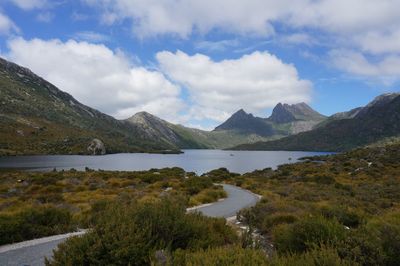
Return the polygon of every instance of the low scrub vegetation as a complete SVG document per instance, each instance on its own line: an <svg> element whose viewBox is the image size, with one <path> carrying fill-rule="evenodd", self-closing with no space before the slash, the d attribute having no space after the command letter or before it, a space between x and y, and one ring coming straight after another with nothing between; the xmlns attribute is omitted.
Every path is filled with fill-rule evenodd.
<svg viewBox="0 0 400 266"><path fill-rule="evenodd" d="M73 230L72 218L70 213L66 210L50 207L41 207L37 208L29 208L15 214L0 214L0 245L44 236L54 235Z"/></svg>
<svg viewBox="0 0 400 266"><path fill-rule="evenodd" d="M54 223L45 224L47 234L64 230L70 225L83 224L92 229L84 236L72 238L63 244L46 263L50 265L278 265L398 265L400 256L400 144L383 147L371 147L337 155L307 158L303 162L280 166L277 170L265 169L242 175L234 174L223 168L209 172L200 177L177 168L132 173L88 171L84 173L73 171L61 173L2 173L3 177L0 190L6 197L1 197L2 227L11 221L22 221L27 218L10 219L11 215L26 217L23 211L25 207L39 206L46 208L67 209L71 214L71 222L60 228L54 227ZM262 200L255 206L241 211L238 215L239 220L249 225L250 230L238 232L223 219L208 218L197 214L185 214L185 208L190 205L203 203L226 196L217 182L224 182L240 186L263 196ZM29 185L14 180L23 175ZM55 221L67 213L53 213ZM4 238L7 243L18 239ZM13 232L19 230L17 225L13 225ZM29 234L35 236L36 231L32 229ZM17 233L10 233L1 229L9 236ZM37 228L43 225L38 222Z"/></svg>
<svg viewBox="0 0 400 266"><path fill-rule="evenodd" d="M46 265L149 265L152 261L158 264L171 259L169 254L178 250L199 250L212 247L229 245L237 242L237 236L231 228L225 225L225 219L208 218L198 214L186 214L184 206L174 200L166 198L149 203L141 203L136 201L128 202L116 202L107 206L91 231L82 237L73 238L59 246L59 250L55 252L52 260L48 261Z"/></svg>
<svg viewBox="0 0 400 266"><path fill-rule="evenodd" d="M222 187L214 185L210 178L199 177L192 173L187 173L179 168L153 169L149 171L129 172L95 171L88 168L83 172L74 170L66 171L38 172L24 172L6 171L0 172L0 244L10 243L56 234L73 231L78 227L89 228L94 224L96 215L103 210L103 205L110 201L125 199L134 199L140 202L151 202L167 195L172 196L181 201L183 206L195 205L214 201L227 196Z"/></svg>

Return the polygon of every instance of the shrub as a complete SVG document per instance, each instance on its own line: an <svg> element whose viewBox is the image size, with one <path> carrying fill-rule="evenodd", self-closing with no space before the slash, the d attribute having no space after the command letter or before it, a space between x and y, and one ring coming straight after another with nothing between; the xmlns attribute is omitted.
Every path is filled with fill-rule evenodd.
<svg viewBox="0 0 400 266"><path fill-rule="evenodd" d="M185 179L184 185L189 195L193 195L198 193L204 189L209 188L213 186L213 181L208 177L203 176L201 177L193 177L186 180Z"/></svg>
<svg viewBox="0 0 400 266"><path fill-rule="evenodd" d="M230 180L235 177L240 176L240 174L228 172L230 171L226 168L220 168L211 171L203 175L211 178L213 182L220 182L228 180Z"/></svg>
<svg viewBox="0 0 400 266"><path fill-rule="evenodd" d="M345 237L345 228L335 220L329 220L321 216L309 217L289 225L278 225L273 231L273 237L275 241L276 247L279 253L292 252L304 252L322 244L329 245L334 245Z"/></svg>
<svg viewBox="0 0 400 266"><path fill-rule="evenodd" d="M214 202L218 200L218 199L225 198L227 197L227 193L221 188L216 186L212 188L208 188L204 190L190 198L189 203L190 206L193 206L201 204Z"/></svg>
<svg viewBox="0 0 400 266"><path fill-rule="evenodd" d="M238 239L231 228L225 225L225 220L205 217L199 214L186 214L185 208L177 202L166 197L161 202L143 203L133 202L126 205L119 202L106 207L106 211L102 214L93 230L84 236L65 241L54 254L53 259L46 263L50 265L148 265L152 256L156 250L164 250L173 251L179 249L201 249L234 243Z"/></svg>
<svg viewBox="0 0 400 266"><path fill-rule="evenodd" d="M277 213L265 217L265 218L262 224L261 229L266 232L269 231L271 231L272 228L280 224L291 224L297 221L298 220L297 216L291 214L281 213Z"/></svg>
<svg viewBox="0 0 400 266"><path fill-rule="evenodd" d="M384 265L385 256L379 239L377 235L371 233L364 228L360 228L354 231L350 231L346 238L338 246L338 252L341 257L352 259L361 265L368 265L372 266L377 265Z"/></svg>
<svg viewBox="0 0 400 266"><path fill-rule="evenodd" d="M231 247L221 247L204 250L193 252L189 252L182 250L177 250L173 255L173 260L170 265L182 266L207 265L231 266L240 265L255 265L253 266L262 265L267 265L267 259L265 255L261 250L247 249L242 248L238 246Z"/></svg>
<svg viewBox="0 0 400 266"><path fill-rule="evenodd" d="M362 221L362 217L353 211L349 210L347 207L343 206L334 206L336 207L325 206L320 209L321 214L325 217L331 219L336 219L341 223L346 226L351 227L355 227L359 226Z"/></svg>
<svg viewBox="0 0 400 266"><path fill-rule="evenodd" d="M59 209L52 207L41 207L39 208L30 208L14 215L0 215L0 244L4 244L22 241L56 234L64 233L72 230L73 227L71 214L67 210Z"/></svg>
<svg viewBox="0 0 400 266"><path fill-rule="evenodd" d="M328 248L324 246L320 248L316 248L304 253L298 254L287 254L284 256L276 256L272 258L268 265L273 266L301 266L305 265L310 266L343 266L358 265L353 261L349 260L340 258L337 251L333 248Z"/></svg>

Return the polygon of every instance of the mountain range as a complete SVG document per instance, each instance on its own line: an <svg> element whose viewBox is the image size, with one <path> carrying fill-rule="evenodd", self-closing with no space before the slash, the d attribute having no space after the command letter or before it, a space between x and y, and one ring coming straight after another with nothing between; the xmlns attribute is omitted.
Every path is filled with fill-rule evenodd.
<svg viewBox="0 0 400 266"><path fill-rule="evenodd" d="M228 148L258 150L344 150L376 141L385 137L395 136L399 133L397 120L399 111L396 104L399 100L396 94L386 94L379 97L366 106L340 113L327 117L317 112L305 103L292 104L278 103L269 117L265 118L255 116L241 109L213 130L209 131L191 128L171 123L146 112L140 112L125 120L118 120L83 104L26 68L0 58L0 142L0 155L39 154L81 154L129 152L178 152L182 149L224 149Z"/></svg>
<svg viewBox="0 0 400 266"><path fill-rule="evenodd" d="M396 93L389 93L378 96L374 100L364 107L357 108L346 112L335 114L319 124L312 130L283 138L278 140L240 145L232 149L247 150L293 150L316 151L343 151L381 141L386 138L396 137L400 135L400 94Z"/></svg>

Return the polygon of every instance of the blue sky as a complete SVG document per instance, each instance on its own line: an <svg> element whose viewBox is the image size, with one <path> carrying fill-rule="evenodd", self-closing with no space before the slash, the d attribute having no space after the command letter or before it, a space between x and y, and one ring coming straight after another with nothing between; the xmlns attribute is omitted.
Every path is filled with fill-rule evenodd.
<svg viewBox="0 0 400 266"><path fill-rule="evenodd" d="M293 103L305 101L318 111L327 115L365 105L379 94L399 91L400 65L400 0L321 0L277 1L253 0L232 2L227 0L189 0L185 1L169 0L86 0L64 1L34 0L3 0L0 4L0 55L27 67L84 103L118 118L126 118L139 111L147 111L170 121L207 129L213 128L235 111L241 108L260 116L267 116L278 102Z"/></svg>

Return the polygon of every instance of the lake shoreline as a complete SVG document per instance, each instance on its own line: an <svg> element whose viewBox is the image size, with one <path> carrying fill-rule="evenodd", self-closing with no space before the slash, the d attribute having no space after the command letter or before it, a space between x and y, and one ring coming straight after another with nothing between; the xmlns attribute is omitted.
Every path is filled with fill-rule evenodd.
<svg viewBox="0 0 400 266"><path fill-rule="evenodd" d="M147 171L153 169L179 167L188 172L194 172L200 175L215 169L226 168L230 171L242 174L267 168L271 168L276 169L279 165L298 162L304 157L327 155L332 153L319 152L253 151L237 151L211 150L204 149L200 150L184 150L184 153L178 154L161 154L139 153L121 153L98 156L76 155L45 155L0 157L0 171L6 169L15 170L19 169L25 171L29 170L36 171L67 170L71 169L82 170L88 168L96 170L117 171Z"/></svg>

